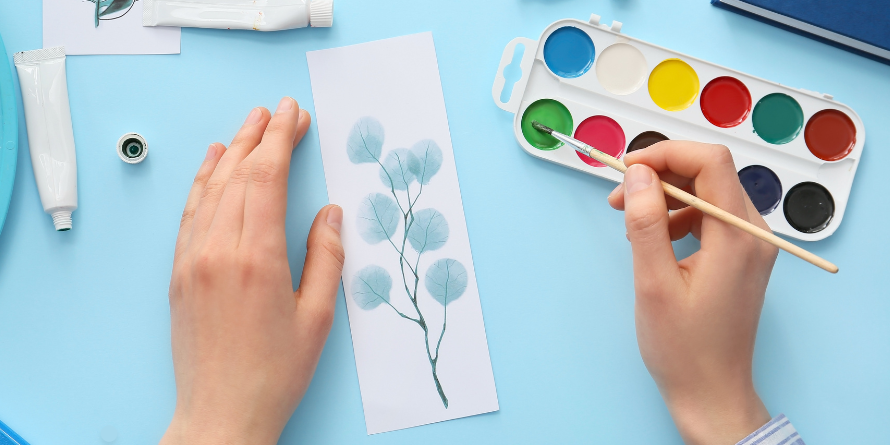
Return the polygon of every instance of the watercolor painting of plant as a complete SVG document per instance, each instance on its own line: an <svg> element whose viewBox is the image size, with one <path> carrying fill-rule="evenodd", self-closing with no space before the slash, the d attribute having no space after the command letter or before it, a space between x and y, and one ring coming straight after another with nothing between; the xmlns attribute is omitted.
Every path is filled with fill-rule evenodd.
<svg viewBox="0 0 890 445"><path fill-rule="evenodd" d="M100 20L114 20L124 16L131 10L136 0L87 0L96 4L94 20L95 20L95 27L99 27Z"/></svg>
<svg viewBox="0 0 890 445"><path fill-rule="evenodd" d="M445 246L449 237L449 226L444 216L434 208L417 208L424 189L442 166L443 158L442 151L433 140L422 140L409 148L395 148L382 157L385 133L382 124L372 117L363 117L356 122L347 138L347 153L352 164L376 164L381 182L388 193L371 193L362 200L357 218L358 231L363 240L369 244L388 243L394 249L392 261L398 261L401 274L398 295L404 294L410 302L411 311L400 311L392 301L393 280L388 271L379 265L370 265L358 271L353 280L352 297L357 305L364 310L372 310L380 306L387 306L398 316L417 325L422 332L433 381L444 407L448 408L449 401L440 382L437 367L440 357L439 352L447 327L447 307L465 292L468 282L467 270L457 259L440 258L428 265L425 273L421 273L422 257ZM422 295L420 286L421 280L429 297L438 302L444 312L441 330L429 326L418 302Z"/></svg>

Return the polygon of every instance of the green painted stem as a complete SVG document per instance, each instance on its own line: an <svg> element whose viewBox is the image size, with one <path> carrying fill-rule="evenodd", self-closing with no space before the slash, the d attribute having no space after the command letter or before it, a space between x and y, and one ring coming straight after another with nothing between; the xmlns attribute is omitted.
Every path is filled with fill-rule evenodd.
<svg viewBox="0 0 890 445"><path fill-rule="evenodd" d="M432 373L438 393L446 409L448 408L448 400L446 396L438 379L435 365L434 363Z"/></svg>
<svg viewBox="0 0 890 445"><path fill-rule="evenodd" d="M395 189L391 186L391 192L400 208L403 218L404 230L401 250L390 240L394 248L399 255L400 270L407 295L418 315L417 320L402 313L387 301L390 307L401 317L414 322L423 330L426 351L431 367L432 376L438 393L446 409L448 408L448 401L438 377L437 370L438 353L445 330L446 325L444 321L441 333L437 343L434 358L429 343L429 330L417 301L417 294L419 286L419 264L423 251L419 252L414 267L408 262L404 254L407 244L408 232L415 220L413 212L413 208L419 199L423 189L422 182L418 193L412 202L410 195L410 189L406 190L408 205L408 211L404 210ZM409 278L403 269L407 265L414 277L413 293L409 285ZM392 186L393 180L377 158L377 161L390 180ZM447 317L447 308L445 308L445 317Z"/></svg>
<svg viewBox="0 0 890 445"><path fill-rule="evenodd" d="M448 408L448 401L437 375L437 370L438 352L437 357L433 358L429 345L429 332L425 321L420 325L424 332L424 340L429 361L431 365L432 375L439 395L446 409Z"/></svg>

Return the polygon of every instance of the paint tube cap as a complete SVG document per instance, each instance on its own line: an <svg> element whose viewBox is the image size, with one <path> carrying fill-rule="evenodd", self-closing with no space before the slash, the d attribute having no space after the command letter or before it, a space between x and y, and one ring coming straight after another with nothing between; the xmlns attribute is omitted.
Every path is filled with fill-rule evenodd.
<svg viewBox="0 0 890 445"><path fill-rule="evenodd" d="M148 153L148 145L144 137L137 133L127 133L120 138L117 145L117 152L121 160L129 164L136 164L142 162L146 157Z"/></svg>
<svg viewBox="0 0 890 445"><path fill-rule="evenodd" d="M310 12L309 11L310 25L312 27L331 27L333 23L333 0L312 0L309 6Z"/></svg>

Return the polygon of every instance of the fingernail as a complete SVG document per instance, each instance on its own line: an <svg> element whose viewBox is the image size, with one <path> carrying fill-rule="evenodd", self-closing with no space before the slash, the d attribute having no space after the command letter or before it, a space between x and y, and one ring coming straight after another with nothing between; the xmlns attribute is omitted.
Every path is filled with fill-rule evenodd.
<svg viewBox="0 0 890 445"><path fill-rule="evenodd" d="M251 125L256 124L261 120L262 114L262 113L259 108L254 108L250 113L247 118L245 122L245 124Z"/></svg>
<svg viewBox="0 0 890 445"><path fill-rule="evenodd" d="M625 187L625 193L628 195L648 188L652 182L652 176L647 167L639 164L635 164L628 168L625 174L625 179L624 183Z"/></svg>
<svg viewBox="0 0 890 445"><path fill-rule="evenodd" d="M291 110L293 107L295 102L293 98L288 97L284 97L280 102L276 110L276 114L282 112Z"/></svg>
<svg viewBox="0 0 890 445"><path fill-rule="evenodd" d="M341 207L334 205L336 206L331 207L327 215L326 223L333 228L339 233L341 229L343 216L343 212Z"/></svg>
<svg viewBox="0 0 890 445"><path fill-rule="evenodd" d="M210 145L208 149L205 157L205 161L211 159L215 156L216 152L216 145L215 143Z"/></svg>

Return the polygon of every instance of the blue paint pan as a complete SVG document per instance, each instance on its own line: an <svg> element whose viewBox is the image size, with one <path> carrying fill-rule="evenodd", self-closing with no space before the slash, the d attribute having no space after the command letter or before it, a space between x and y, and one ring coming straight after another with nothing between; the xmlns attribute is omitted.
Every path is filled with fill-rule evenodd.
<svg viewBox="0 0 890 445"><path fill-rule="evenodd" d="M12 71L2 37L0 37L0 75L0 233L2 233L12 195L15 175L18 146L18 127Z"/></svg>

